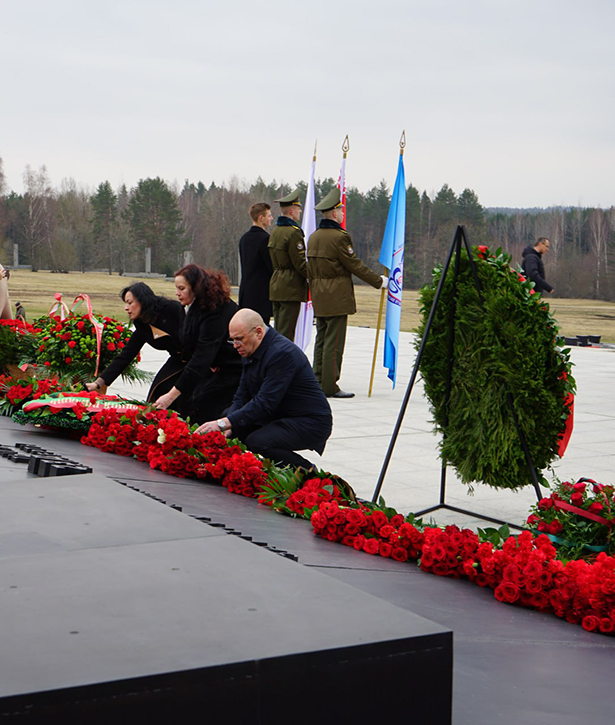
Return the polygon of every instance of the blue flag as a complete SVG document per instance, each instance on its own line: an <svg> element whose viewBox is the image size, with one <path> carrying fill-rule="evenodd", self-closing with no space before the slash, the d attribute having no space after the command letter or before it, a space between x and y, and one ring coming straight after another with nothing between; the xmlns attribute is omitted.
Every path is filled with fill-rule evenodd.
<svg viewBox="0 0 615 725"><path fill-rule="evenodd" d="M403 282L403 267L405 232L406 193L404 167L402 151L399 158L398 170L388 216L379 259L380 263L389 270L389 281L387 299L385 334L384 361L384 367L388 368L388 377L392 380L394 389L396 380Z"/></svg>

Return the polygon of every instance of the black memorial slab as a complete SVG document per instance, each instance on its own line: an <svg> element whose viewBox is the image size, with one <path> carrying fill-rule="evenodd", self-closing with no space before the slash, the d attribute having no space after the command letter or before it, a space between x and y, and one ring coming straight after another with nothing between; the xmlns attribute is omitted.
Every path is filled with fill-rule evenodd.
<svg viewBox="0 0 615 725"><path fill-rule="evenodd" d="M412 714L435 723L450 722L452 671L451 633L447 629L245 541L97 474L40 479L27 474L25 466L22 475L3 480L0 489L0 620L4 625L0 658L0 717L35 722L103 723L140 717L156 722L201 720L238 723L339 722L379 720L384 706L389 717L407 714L412 691Z"/></svg>

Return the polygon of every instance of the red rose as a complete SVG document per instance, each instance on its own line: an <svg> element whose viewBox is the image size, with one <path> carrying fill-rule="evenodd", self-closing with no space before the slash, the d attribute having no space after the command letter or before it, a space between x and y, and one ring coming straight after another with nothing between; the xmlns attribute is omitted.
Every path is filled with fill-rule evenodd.
<svg viewBox="0 0 615 725"><path fill-rule="evenodd" d="M548 497L550 498L545 498L541 499L538 503L538 508L542 510L547 510L553 507L554 504L552 498Z"/></svg>
<svg viewBox="0 0 615 725"><path fill-rule="evenodd" d="M399 547L394 547L392 551L391 556L395 561L403 562L408 560L408 553L405 548Z"/></svg>
<svg viewBox="0 0 615 725"><path fill-rule="evenodd" d="M555 520L549 524L548 529L548 533L555 535L559 534L563 529L563 526L560 521L556 520Z"/></svg>
<svg viewBox="0 0 615 725"><path fill-rule="evenodd" d="M494 593L496 598L500 601L508 603L514 603L519 597L520 591L518 585L511 581L504 581L498 585Z"/></svg>
<svg viewBox="0 0 615 725"><path fill-rule="evenodd" d="M584 492L586 489L586 483L582 482L578 482L573 485L574 492Z"/></svg>
<svg viewBox="0 0 615 725"><path fill-rule="evenodd" d="M603 504L599 502L594 502L589 506L588 510L591 512L598 514L602 512L604 508Z"/></svg>
<svg viewBox="0 0 615 725"><path fill-rule="evenodd" d="M367 553L372 555L378 553L379 545L377 539L366 539L362 549Z"/></svg>
<svg viewBox="0 0 615 725"><path fill-rule="evenodd" d="M72 362L72 358L70 357L66 357L65 359L65 363L68 364L70 364Z"/></svg>
<svg viewBox="0 0 615 725"><path fill-rule="evenodd" d="M110 351L114 351L116 347L114 343L112 342L107 345L107 349Z"/></svg>
<svg viewBox="0 0 615 725"><path fill-rule="evenodd" d="M378 552L382 557L390 557L392 552L392 547L390 543L384 542L380 542Z"/></svg>
<svg viewBox="0 0 615 725"><path fill-rule="evenodd" d="M577 507L582 505L583 503L583 494L581 493L576 492L571 495L571 503Z"/></svg>
<svg viewBox="0 0 615 725"><path fill-rule="evenodd" d="M582 627L588 631L596 631L600 628L600 624L601 620L597 617L593 615L586 615L582 620Z"/></svg>
<svg viewBox="0 0 615 725"><path fill-rule="evenodd" d="M73 348L75 347L77 343L75 341L71 340L72 341L68 342L68 346L69 348Z"/></svg>

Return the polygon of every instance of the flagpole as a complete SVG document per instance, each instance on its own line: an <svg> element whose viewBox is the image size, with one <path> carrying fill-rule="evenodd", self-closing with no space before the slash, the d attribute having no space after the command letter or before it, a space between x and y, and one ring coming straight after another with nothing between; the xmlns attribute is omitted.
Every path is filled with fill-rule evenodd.
<svg viewBox="0 0 615 725"><path fill-rule="evenodd" d="M371 398L373 383L379 338L379 334L381 325L382 315L386 293L387 289L383 286L381 292L379 310L377 324L376 334L370 380L368 395ZM389 272L387 269L387 276Z"/></svg>
<svg viewBox="0 0 615 725"><path fill-rule="evenodd" d="M305 250L306 256L308 246L309 238L316 228L315 201L314 187L315 167L317 156L317 140L316 138L312 161L301 226L303 230L305 239ZM295 329L294 341L304 352L311 340L314 316L311 295L308 288L308 301L300 303L300 310Z"/></svg>
<svg viewBox="0 0 615 725"><path fill-rule="evenodd" d="M345 138L342 144L343 155L338 184L340 191L342 206L344 214L342 223L341 224L342 229L346 229L346 192L345 171L347 155L350 148L348 133Z"/></svg>
<svg viewBox="0 0 615 725"><path fill-rule="evenodd" d="M369 388L368 393L368 397L371 397L373 385L374 374L376 362L379 339L379 334L381 326L383 307L387 289L383 286L381 293L375 340ZM405 147L406 143L405 130L403 130L399 143L400 149L400 157L403 157ZM385 267L387 275L387 278L391 271Z"/></svg>

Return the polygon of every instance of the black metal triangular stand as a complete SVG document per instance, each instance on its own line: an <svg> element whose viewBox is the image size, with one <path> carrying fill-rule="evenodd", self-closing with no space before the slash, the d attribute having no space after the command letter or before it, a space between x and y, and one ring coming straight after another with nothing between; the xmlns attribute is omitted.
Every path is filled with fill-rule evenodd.
<svg viewBox="0 0 615 725"><path fill-rule="evenodd" d="M461 255L463 246L467 253L473 277L481 304L484 306L484 299L475 263L464 226L457 226L439 282L429 315L410 379L372 499L373 502L377 502L404 417L412 390L417 377L426 342L429 336L435 312L438 306L446 277L454 256L453 295L453 304L451 309L448 344L448 365L445 400L445 406L448 406L451 390L454 360L453 355L455 336L456 297ZM443 459L441 468L440 499L438 504L416 512L415 515L423 515L439 509L446 509L498 524L517 528L521 527L490 516L481 514L446 503L446 476L447 462ZM511 393L506 393L521 446L527 463L538 500L542 498L535 467L532 461L527 443L520 427L514 408Z"/></svg>

